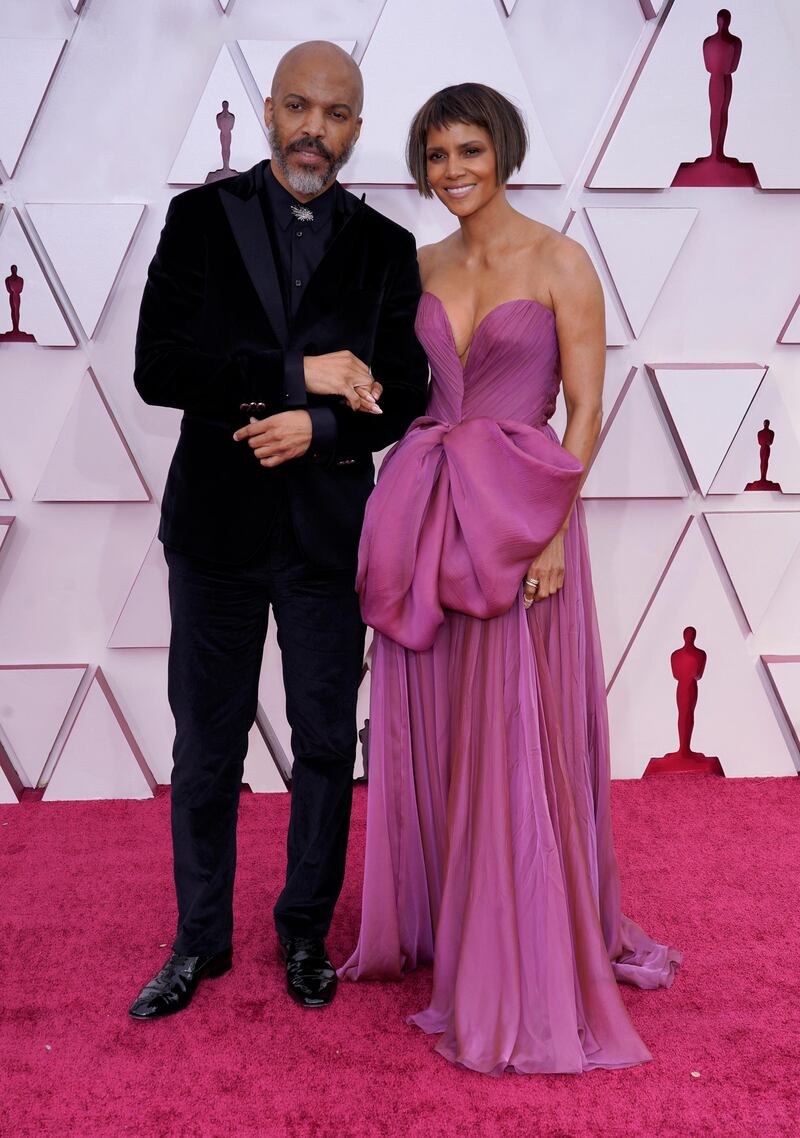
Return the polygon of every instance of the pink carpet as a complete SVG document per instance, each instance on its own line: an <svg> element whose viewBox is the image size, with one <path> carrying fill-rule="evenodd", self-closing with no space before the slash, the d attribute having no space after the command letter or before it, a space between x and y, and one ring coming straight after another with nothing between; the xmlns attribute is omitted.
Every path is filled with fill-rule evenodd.
<svg viewBox="0 0 800 1138"><path fill-rule="evenodd" d="M453 1068L433 1052L433 1041L405 1023L405 1016L425 1006L431 975L425 970L397 985L343 985L333 1007L322 1012L302 1012L285 997L269 915L280 877L288 798L245 795L241 806L235 969L223 978L202 985L191 1007L178 1017L148 1025L130 1021L125 1010L140 986L162 962L173 928L166 793L144 803L48 804L34 801L0 809L0 1135L35 1138L284 1136L288 1138L579 1138L710 1138L799 1135L798 1078L800 1063L800 779L744 780L669 776L613 784L613 796L625 911L659 939L683 948L686 960L672 989L653 993L624 989L625 1004L655 1059L645 1067L572 1076L490 1078ZM356 794L349 875L328 945L339 962L356 939L366 798L361 789Z"/></svg>

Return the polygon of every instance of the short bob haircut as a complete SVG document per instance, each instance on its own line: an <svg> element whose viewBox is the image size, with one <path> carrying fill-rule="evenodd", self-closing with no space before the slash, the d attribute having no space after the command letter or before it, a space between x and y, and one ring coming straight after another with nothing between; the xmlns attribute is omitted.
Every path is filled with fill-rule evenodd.
<svg viewBox="0 0 800 1138"><path fill-rule="evenodd" d="M415 115L410 127L406 151L406 161L419 193L428 199L433 196L427 177L427 137L430 130L448 127L457 122L481 127L489 134L495 150L498 185L505 185L513 173L521 167L528 149L529 139L527 127L520 111L508 98L492 88L478 83L464 83L444 88L429 98Z"/></svg>

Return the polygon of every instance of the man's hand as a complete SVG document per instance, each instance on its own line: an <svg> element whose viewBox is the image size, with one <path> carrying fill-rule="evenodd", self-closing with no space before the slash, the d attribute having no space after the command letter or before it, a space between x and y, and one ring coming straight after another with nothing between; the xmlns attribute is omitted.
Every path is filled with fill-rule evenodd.
<svg viewBox="0 0 800 1138"><path fill-rule="evenodd" d="M263 467L274 467L291 460L301 457L307 452L312 440L312 420L307 410L293 410L274 415L262 420L253 421L247 426L236 431L233 437L237 441L246 441Z"/></svg>
<svg viewBox="0 0 800 1138"><path fill-rule="evenodd" d="M369 368L348 350L322 355L304 357L305 386L308 391L318 395L341 396L354 411L364 411L375 414L383 414L377 402L382 390L379 384L373 381Z"/></svg>

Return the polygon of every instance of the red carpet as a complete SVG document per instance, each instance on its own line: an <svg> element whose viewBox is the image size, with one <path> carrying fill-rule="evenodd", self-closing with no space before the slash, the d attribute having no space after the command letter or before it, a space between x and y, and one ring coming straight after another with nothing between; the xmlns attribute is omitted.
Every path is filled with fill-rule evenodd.
<svg viewBox="0 0 800 1138"><path fill-rule="evenodd" d="M270 911L280 877L288 798L245 795L242 801L234 970L201 987L191 1007L178 1017L148 1025L130 1021L125 1010L140 986L161 964L173 930L167 795L145 803L29 804L0 808L0 946L0 1134L10 1136L208 1138L236 1135L296 1138L496 1138L654 1138L758 1138L800 1134L798 1083L800 1064L800 779L744 780L667 776L614 783L615 824L626 911L658 938L683 948L686 960L671 991L624 991L626 1004L655 1061L639 1068L566 1076L489 1078L453 1068L432 1051L433 1040L405 1024L404 1016L424 1006L431 977L425 971L398 985L343 985L333 1007L317 1014L296 1009L286 998L271 931ZM335 962L352 946L356 932L366 799L357 791L349 876L329 942Z"/></svg>

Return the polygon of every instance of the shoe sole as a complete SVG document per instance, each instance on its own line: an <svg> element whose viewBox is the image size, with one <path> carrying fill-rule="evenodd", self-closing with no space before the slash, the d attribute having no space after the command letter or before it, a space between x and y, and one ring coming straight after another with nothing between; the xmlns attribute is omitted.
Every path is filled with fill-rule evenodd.
<svg viewBox="0 0 800 1138"><path fill-rule="evenodd" d="M287 993L292 1001L298 1006L306 1010L315 1011L323 1009L331 1005L335 997L335 992L329 1001L317 1003L307 1003L302 998L295 996L292 992L287 990Z"/></svg>

